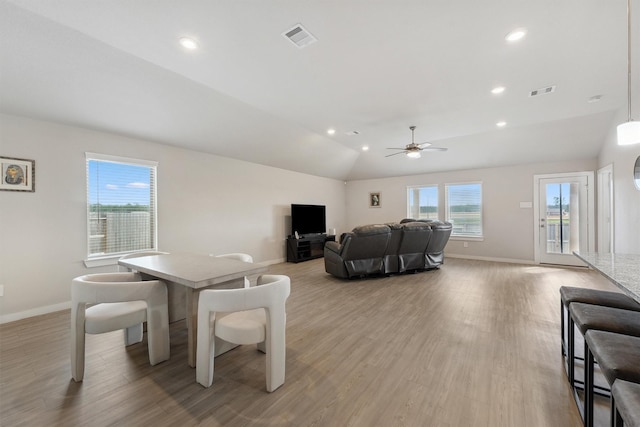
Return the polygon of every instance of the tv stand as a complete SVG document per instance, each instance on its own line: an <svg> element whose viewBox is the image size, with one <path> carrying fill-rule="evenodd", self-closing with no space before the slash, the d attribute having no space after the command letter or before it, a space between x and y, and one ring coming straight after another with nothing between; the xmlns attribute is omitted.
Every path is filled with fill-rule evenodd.
<svg viewBox="0 0 640 427"><path fill-rule="evenodd" d="M324 253L324 246L327 241L335 241L335 236L323 234L317 234L313 235L302 236L297 240L294 235L287 238L287 262L292 262L296 263L313 259L323 257Z"/></svg>

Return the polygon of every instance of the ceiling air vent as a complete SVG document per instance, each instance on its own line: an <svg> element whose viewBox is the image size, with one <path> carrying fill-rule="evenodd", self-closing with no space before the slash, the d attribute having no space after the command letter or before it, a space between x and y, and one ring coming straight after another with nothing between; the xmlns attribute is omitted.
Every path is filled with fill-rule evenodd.
<svg viewBox="0 0 640 427"><path fill-rule="evenodd" d="M551 93L555 91L556 87L555 85L551 85L553 86L549 86L539 89L533 90L529 93L529 97L533 97Z"/></svg>
<svg viewBox="0 0 640 427"><path fill-rule="evenodd" d="M317 41L317 39L307 30L299 24L281 34L295 45L299 48L303 48Z"/></svg>

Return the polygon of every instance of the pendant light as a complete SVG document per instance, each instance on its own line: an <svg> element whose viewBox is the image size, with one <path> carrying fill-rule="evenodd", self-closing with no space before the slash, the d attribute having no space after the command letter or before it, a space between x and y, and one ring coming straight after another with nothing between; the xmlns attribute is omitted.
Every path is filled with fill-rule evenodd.
<svg viewBox="0 0 640 427"><path fill-rule="evenodd" d="M627 31L628 38L627 43L628 53L627 57L628 65L628 121L617 126L617 137L618 145L631 145L640 143L640 122L631 120L631 102L632 98L631 93L631 15L631 0L627 0L627 21L628 26Z"/></svg>

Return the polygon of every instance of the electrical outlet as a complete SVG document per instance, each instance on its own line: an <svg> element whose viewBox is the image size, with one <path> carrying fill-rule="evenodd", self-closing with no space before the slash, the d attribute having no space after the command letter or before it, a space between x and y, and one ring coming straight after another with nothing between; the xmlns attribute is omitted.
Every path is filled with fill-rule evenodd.
<svg viewBox="0 0 640 427"><path fill-rule="evenodd" d="M4 295L4 285L0 285L0 297L3 297Z"/></svg>
<svg viewBox="0 0 640 427"><path fill-rule="evenodd" d="M463 245L465 248L468 248L469 245L468 242L464 242Z"/></svg>

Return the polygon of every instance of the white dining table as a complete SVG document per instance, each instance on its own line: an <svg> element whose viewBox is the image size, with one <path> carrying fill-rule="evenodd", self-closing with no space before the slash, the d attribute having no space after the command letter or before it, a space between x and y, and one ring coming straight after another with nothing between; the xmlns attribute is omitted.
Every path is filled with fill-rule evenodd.
<svg viewBox="0 0 640 427"><path fill-rule="evenodd" d="M196 367L197 329L198 301L200 291L212 288L244 288L244 277L266 272L269 267L256 263L249 263L227 258L219 258L201 254L187 253L169 253L167 254L153 255L119 260L118 264L139 272L143 279L160 279L167 283L169 290L169 300L170 322L186 319L188 338L188 362L191 367Z"/></svg>

